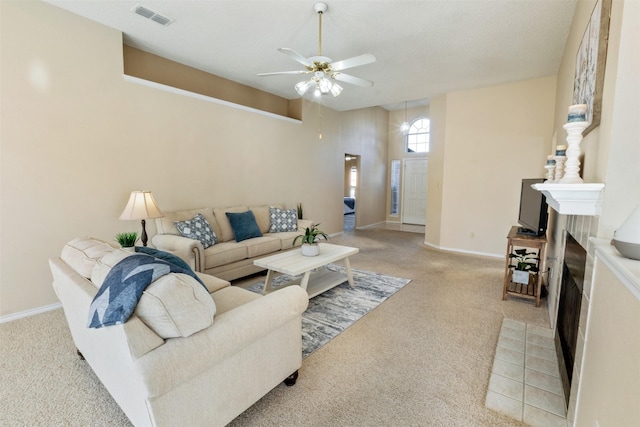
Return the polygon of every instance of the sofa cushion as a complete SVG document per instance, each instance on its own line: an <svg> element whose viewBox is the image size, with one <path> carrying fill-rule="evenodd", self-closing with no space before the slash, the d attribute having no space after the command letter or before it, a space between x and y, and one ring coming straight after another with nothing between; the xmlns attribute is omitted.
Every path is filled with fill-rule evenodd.
<svg viewBox="0 0 640 427"><path fill-rule="evenodd" d="M170 273L157 279L145 289L135 309L135 314L151 329L162 338L187 337L212 325L216 310L216 306L211 296L198 281L189 275L178 273Z"/></svg>
<svg viewBox="0 0 640 427"><path fill-rule="evenodd" d="M281 240L277 237L273 235L267 235L265 236L259 237L243 241L239 244L247 246L247 257L252 258L269 254L280 251L282 247Z"/></svg>
<svg viewBox="0 0 640 427"><path fill-rule="evenodd" d="M247 246L233 241L224 242L208 248L204 251L205 259L205 269L209 269L228 264L248 258Z"/></svg>
<svg viewBox="0 0 640 427"><path fill-rule="evenodd" d="M205 249L219 242L216 235L206 218L202 214L198 213L192 219L183 221L176 221L175 225L182 236L200 241Z"/></svg>
<svg viewBox="0 0 640 427"><path fill-rule="evenodd" d="M270 224L269 233L288 232L293 231L297 231L298 227L297 222L297 209L282 209L272 206L270 209Z"/></svg>
<svg viewBox="0 0 640 427"><path fill-rule="evenodd" d="M226 215L229 220L236 241L239 242L256 237L262 237L262 233L255 219L253 212L249 210L249 211L238 213L226 212Z"/></svg>
<svg viewBox="0 0 640 427"><path fill-rule="evenodd" d="M248 210L251 210L254 214L257 223L260 229L263 234L269 232L270 225L270 205L260 205L258 206L249 206ZM278 208L282 208L282 205L275 204L271 206Z"/></svg>
<svg viewBox="0 0 640 427"><path fill-rule="evenodd" d="M296 231L297 232L290 232L270 233L265 236L277 238L280 242L281 246L281 250L286 250L290 249L294 247L293 242L296 236L300 235L300 232ZM301 246L301 239L298 240L295 246Z"/></svg>
<svg viewBox="0 0 640 427"><path fill-rule="evenodd" d="M243 305L249 302L262 297L262 295L247 290L237 286L230 286L212 294L212 297L216 305L217 315L219 316L235 308Z"/></svg>
<svg viewBox="0 0 640 427"><path fill-rule="evenodd" d="M221 242L225 242L229 241L234 240L233 230L232 229L229 220L226 215L227 212L244 212L248 210L247 206L234 206L236 207L218 208L213 208L214 215L219 226L221 233L218 237Z"/></svg>
<svg viewBox="0 0 640 427"><path fill-rule="evenodd" d="M142 246L135 246L135 252L140 253L148 254L165 261L169 262L182 268L188 270L192 270L190 266L181 258L173 254L153 248Z"/></svg>
<svg viewBox="0 0 640 427"><path fill-rule="evenodd" d="M62 248L61 259L79 274L85 278L90 279L94 268L96 264L101 258L116 248L101 240L89 237L84 237L71 240Z"/></svg>

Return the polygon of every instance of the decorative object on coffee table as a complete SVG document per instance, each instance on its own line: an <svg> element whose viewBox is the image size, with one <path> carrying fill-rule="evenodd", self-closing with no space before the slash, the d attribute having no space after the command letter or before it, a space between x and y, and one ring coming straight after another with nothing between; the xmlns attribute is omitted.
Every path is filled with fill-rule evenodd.
<svg viewBox="0 0 640 427"><path fill-rule="evenodd" d="M294 247L298 240L301 239L301 253L305 256L317 256L319 253L318 241L322 239L328 240L329 236L324 232L318 229L319 224L314 224L305 229L305 233L301 235L296 236L292 244Z"/></svg>
<svg viewBox="0 0 640 427"><path fill-rule="evenodd" d="M143 246L147 246L148 239L145 227L146 223L145 219L150 219L164 217L164 215L158 207L151 192L152 191L132 191L128 202L125 208L119 218L121 220L136 220L140 219L142 227L141 239Z"/></svg>

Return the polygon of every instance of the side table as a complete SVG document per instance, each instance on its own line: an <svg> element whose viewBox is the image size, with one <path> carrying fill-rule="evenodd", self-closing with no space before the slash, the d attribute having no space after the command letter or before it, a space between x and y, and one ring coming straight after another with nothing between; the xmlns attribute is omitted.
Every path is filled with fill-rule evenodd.
<svg viewBox="0 0 640 427"><path fill-rule="evenodd" d="M545 256L547 240L546 235L540 236L518 234L519 226L512 226L507 236L507 245L503 291L503 300L506 300L507 295L512 295L535 300L535 307L540 307L540 298L543 282L543 275L545 272ZM513 267L510 263L511 259L509 255L513 253L516 247L537 249L538 253L538 272L530 275L528 284L521 284L513 281Z"/></svg>

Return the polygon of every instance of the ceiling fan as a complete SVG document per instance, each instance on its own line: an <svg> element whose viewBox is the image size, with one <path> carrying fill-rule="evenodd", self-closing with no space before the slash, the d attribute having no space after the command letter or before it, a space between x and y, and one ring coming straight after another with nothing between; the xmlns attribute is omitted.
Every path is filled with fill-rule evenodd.
<svg viewBox="0 0 640 427"><path fill-rule="evenodd" d="M342 88L335 80L363 87L372 87L374 82L343 73L343 70L372 63L376 61L375 55L369 54L365 54L334 62L331 58L322 55L322 15L327 11L328 7L326 3L316 3L313 8L319 17L319 40L318 55L306 58L292 49L286 48L279 48L278 50L299 63L305 66L306 70L261 73L257 76L266 76L288 74L311 74L311 78L300 82L295 85L296 92L302 97L312 86L314 89L314 94L318 96L330 93L335 97L341 93Z"/></svg>

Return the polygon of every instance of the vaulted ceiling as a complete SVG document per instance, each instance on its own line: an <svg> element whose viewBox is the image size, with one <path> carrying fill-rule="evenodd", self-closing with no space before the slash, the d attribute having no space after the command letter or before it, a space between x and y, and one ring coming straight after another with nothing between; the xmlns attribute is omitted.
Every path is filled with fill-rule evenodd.
<svg viewBox="0 0 640 427"><path fill-rule="evenodd" d="M326 0L329 9L323 15L322 54L338 61L365 53L372 53L378 59L374 63L350 69L344 72L375 82L373 87L365 88L345 83L343 93L335 99L328 95L321 97L323 105L341 111L380 105L390 110L404 108L404 101L414 101L408 106L428 103L431 98L452 91L468 89L552 75L557 73L577 0ZM50 3L123 32L126 44L240 83L290 99L299 97L293 86L305 77L300 75L256 76L264 72L300 70L304 67L276 49L283 47L290 48L308 58L318 53L318 17L314 9L315 0L202 0L196 1L44 0ZM139 4L174 21L165 26L131 11Z"/></svg>

